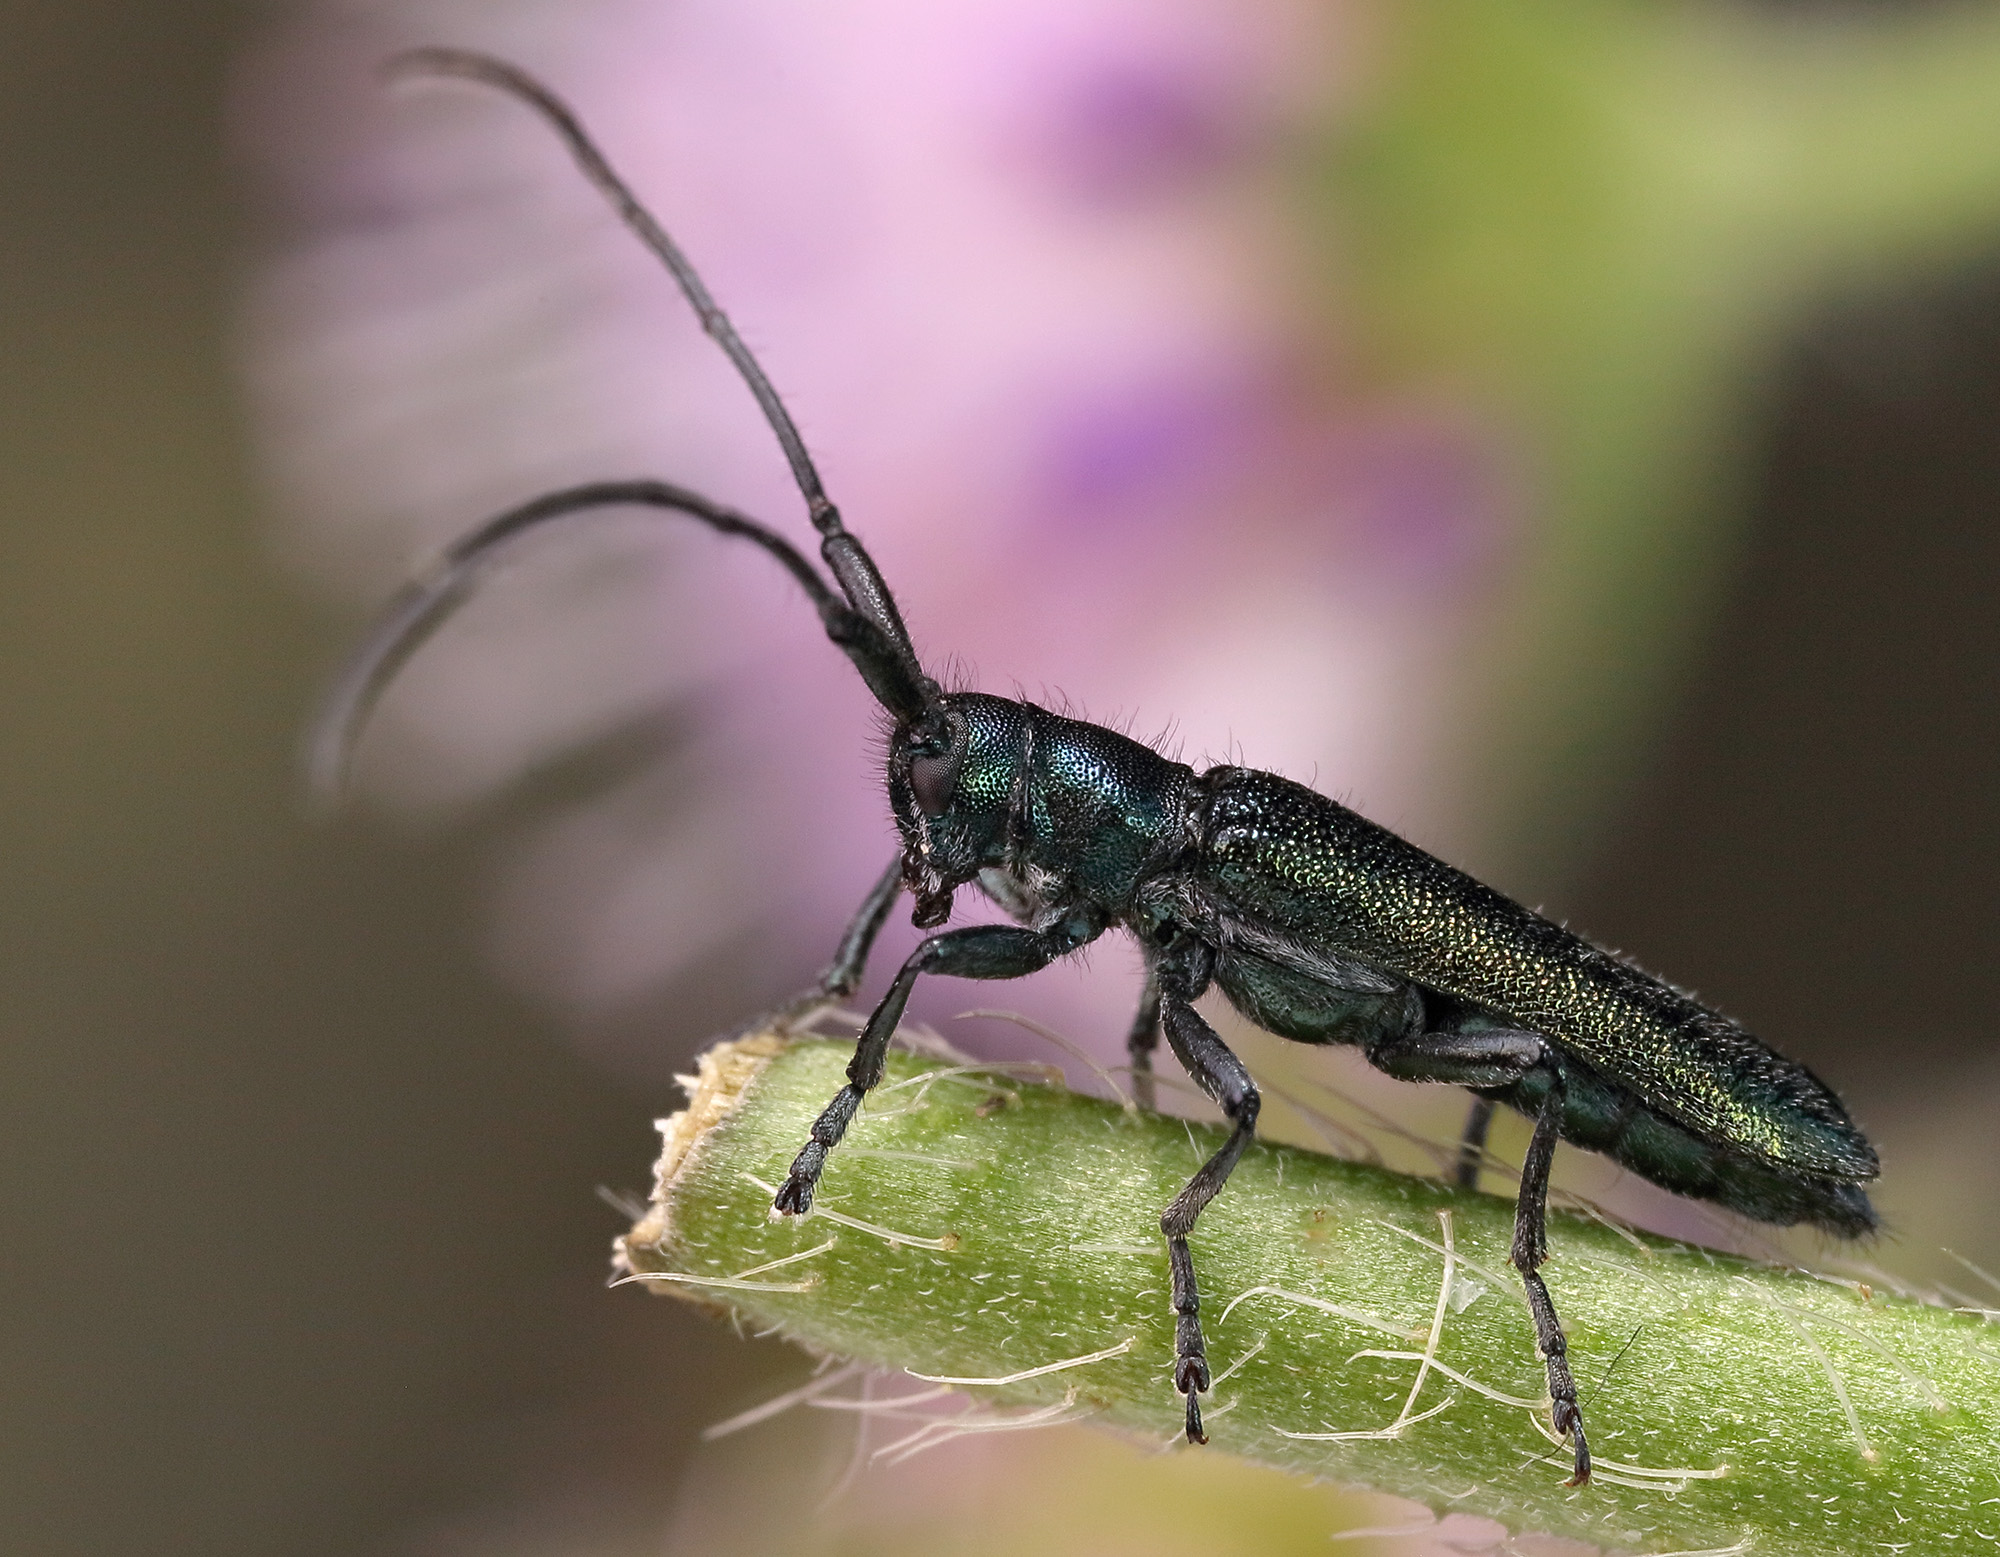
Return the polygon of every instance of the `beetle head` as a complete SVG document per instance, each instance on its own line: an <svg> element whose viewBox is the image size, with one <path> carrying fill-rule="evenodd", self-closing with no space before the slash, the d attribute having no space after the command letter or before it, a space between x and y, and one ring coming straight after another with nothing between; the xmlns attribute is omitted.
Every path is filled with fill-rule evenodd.
<svg viewBox="0 0 2000 1557"><path fill-rule="evenodd" d="M900 723L891 738L888 760L888 792L905 848L905 882L917 900L913 921L928 928L947 918L955 888L1005 860L1027 747L1027 709L1021 704L975 692L942 696L934 709L917 719Z"/></svg>

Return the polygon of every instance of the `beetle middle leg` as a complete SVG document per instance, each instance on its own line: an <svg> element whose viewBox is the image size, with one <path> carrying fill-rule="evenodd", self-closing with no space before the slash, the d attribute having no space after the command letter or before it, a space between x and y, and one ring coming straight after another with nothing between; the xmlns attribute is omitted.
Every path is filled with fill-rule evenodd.
<svg viewBox="0 0 2000 1557"><path fill-rule="evenodd" d="M1367 1051L1370 1063L1401 1080L1444 1082L1478 1088L1504 1086L1539 1073L1547 1082L1521 1175L1511 1259L1523 1281L1539 1349L1544 1359L1552 1404L1551 1419L1557 1434L1572 1435L1575 1469L1569 1485L1580 1486L1589 1481L1591 1462L1563 1331L1539 1268L1546 1258L1546 1205L1550 1170L1568 1093L1561 1057L1537 1034L1509 1029L1482 1029L1462 1032L1415 1030L1389 1038Z"/></svg>
<svg viewBox="0 0 2000 1557"><path fill-rule="evenodd" d="M841 937L833 957L814 985L757 1020L753 1029L790 1032L824 1009L849 997L859 988L870 953L903 885L902 855L898 852L864 898Z"/></svg>
<svg viewBox="0 0 2000 1557"><path fill-rule="evenodd" d="M1187 1239L1199 1215L1221 1189L1253 1135L1262 1100L1248 1069L1190 1004L1204 981L1191 980L1184 969L1168 968L1161 973L1161 1021L1173 1053L1202 1090L1216 1102L1234 1126L1229 1137L1188 1182L1159 1220L1168 1243L1172 1308L1176 1318L1175 1388L1185 1397L1185 1435L1190 1442L1205 1443L1198 1396L1210 1386L1210 1376L1200 1322L1197 1280Z"/></svg>
<svg viewBox="0 0 2000 1557"><path fill-rule="evenodd" d="M1156 1111L1156 1092L1152 1058L1158 1042L1161 1018L1161 994L1158 970L1149 957L1141 1000L1127 1037L1127 1050L1134 1095L1138 1107L1149 1113Z"/></svg>
<svg viewBox="0 0 2000 1557"><path fill-rule="evenodd" d="M924 973L981 979L1008 979L1027 975L1083 945L1100 933L1103 925L1082 916L1072 916L1043 931L992 925L973 926L928 937L909 957L863 1029L847 1072L848 1080L819 1116L773 1202L775 1212L801 1216L809 1209L828 1154L843 1136L867 1092L881 1081L889 1042L901 1019L916 978Z"/></svg>
<svg viewBox="0 0 2000 1557"><path fill-rule="evenodd" d="M1494 1099L1475 1095L1463 1129L1453 1177L1457 1188L1475 1190L1486 1153L1486 1145L1496 1105Z"/></svg>

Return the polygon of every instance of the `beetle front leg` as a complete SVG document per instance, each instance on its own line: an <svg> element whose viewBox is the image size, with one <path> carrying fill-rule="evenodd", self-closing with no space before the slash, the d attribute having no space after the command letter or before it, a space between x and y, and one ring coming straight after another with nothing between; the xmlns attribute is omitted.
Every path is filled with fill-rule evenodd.
<svg viewBox="0 0 2000 1557"><path fill-rule="evenodd" d="M979 979L1009 979L1032 973L1097 936L1102 927L1084 919L1071 919L1042 932L1004 926L974 926L926 938L906 961L862 1031L847 1072L848 1081L819 1116L774 1200L775 1212L802 1216L809 1208L827 1156L843 1136L867 1092L881 1081L889 1042L901 1020L917 976L927 973Z"/></svg>
<svg viewBox="0 0 2000 1557"><path fill-rule="evenodd" d="M1568 1092L1560 1057L1537 1033L1499 1029L1462 1032L1407 1031L1368 1050L1369 1063L1402 1080L1444 1082L1479 1088L1506 1086L1539 1072L1549 1081L1521 1173L1511 1260L1522 1277L1550 1390L1552 1425L1558 1434L1573 1438L1574 1470L1569 1486L1582 1486L1590 1480L1591 1462L1574 1380L1567 1361L1567 1346L1554 1305L1538 1269L1546 1257L1546 1206L1550 1170Z"/></svg>
<svg viewBox="0 0 2000 1557"><path fill-rule="evenodd" d="M1161 1004L1164 1029L1173 1052L1192 1078L1219 1106L1235 1127L1221 1148L1203 1165L1164 1212L1159 1223L1168 1243L1172 1308L1176 1318L1175 1388L1185 1397L1185 1431L1188 1442L1205 1443L1198 1396L1209 1388L1210 1376L1200 1322L1198 1286L1187 1238L1199 1215L1224 1184L1253 1135L1262 1100L1247 1068L1178 990L1165 990Z"/></svg>

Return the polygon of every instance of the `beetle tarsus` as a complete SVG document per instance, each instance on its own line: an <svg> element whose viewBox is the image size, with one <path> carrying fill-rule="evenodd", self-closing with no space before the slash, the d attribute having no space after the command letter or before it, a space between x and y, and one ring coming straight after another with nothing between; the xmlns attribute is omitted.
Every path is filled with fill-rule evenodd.
<svg viewBox="0 0 2000 1557"><path fill-rule="evenodd" d="M779 1189L773 1200L773 1211L776 1215L802 1217L810 1211L815 1188L814 1179L799 1176L795 1168L794 1172Z"/></svg>
<svg viewBox="0 0 2000 1557"><path fill-rule="evenodd" d="M1195 1390L1185 1390L1185 1438L1190 1444L1205 1445L1208 1440L1203 1428L1198 1395ZM1207 1387L1204 1380L1203 1388Z"/></svg>
<svg viewBox="0 0 2000 1557"><path fill-rule="evenodd" d="M1581 1407L1573 1403L1557 1403L1552 1409L1552 1421L1558 1436L1572 1437L1574 1448L1574 1472L1563 1485L1574 1488L1587 1485L1591 1478L1592 1463L1584 1431Z"/></svg>

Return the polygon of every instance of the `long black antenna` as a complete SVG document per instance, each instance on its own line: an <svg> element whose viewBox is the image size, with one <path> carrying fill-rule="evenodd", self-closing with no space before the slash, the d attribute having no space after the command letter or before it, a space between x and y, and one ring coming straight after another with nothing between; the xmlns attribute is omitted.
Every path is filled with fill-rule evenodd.
<svg viewBox="0 0 2000 1557"><path fill-rule="evenodd" d="M309 739L307 762L312 795L323 806L342 793L357 736L385 688L407 661L470 594L481 571L524 532L588 511L621 504L667 510L697 519L719 532L751 540L779 561L809 595L828 635L849 657L878 701L903 725L932 726L941 716L942 689L920 667L892 595L867 551L843 524L790 416L764 372L677 245L610 165L566 104L537 80L507 62L476 52L430 47L395 56L384 68L390 79L430 77L465 79L503 91L538 111L566 144L583 173L662 263L751 390L782 448L821 539L821 553L846 599L836 596L805 557L775 530L685 488L653 480L596 482L543 495L505 511L453 544L433 566L399 591L335 683Z"/></svg>
<svg viewBox="0 0 2000 1557"><path fill-rule="evenodd" d="M609 163L567 104L535 78L507 62L476 52L440 47L423 47L393 57L383 68L387 79L452 78L478 82L510 94L538 111L564 142L583 174L605 197L625 223L664 264L699 317L703 330L717 342L746 382L778 440L807 505L814 527L827 536L845 529L791 416L761 367L680 248Z"/></svg>
<svg viewBox="0 0 2000 1557"><path fill-rule="evenodd" d="M470 80L509 94L538 111L564 142L587 179L600 190L626 224L664 264L699 317L702 327L722 348L749 387L780 444L822 542L822 555L855 609L873 621L905 657L910 674L925 682L894 598L865 548L846 530L793 421L769 379L682 251L609 163L568 105L539 81L509 63L478 52L427 46L391 58L384 70L392 80L431 77ZM927 702L939 696L933 685Z"/></svg>
<svg viewBox="0 0 2000 1557"><path fill-rule="evenodd" d="M307 739L306 762L309 793L316 808L331 809L345 789L353 751L362 727L394 676L470 595L481 573L525 533L588 511L626 504L693 517L720 533L750 540L776 559L806 592L829 635L848 654L879 701L900 717L915 718L928 706L924 682L910 677L904 660L874 624L833 593L807 558L782 536L749 517L686 489L652 479L592 483L545 494L504 512L453 543L431 567L400 589L331 688Z"/></svg>

